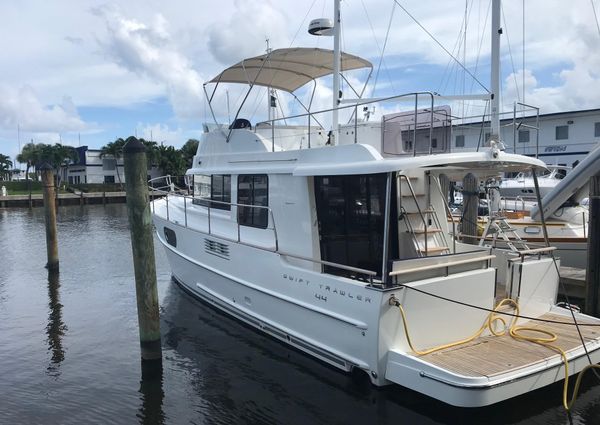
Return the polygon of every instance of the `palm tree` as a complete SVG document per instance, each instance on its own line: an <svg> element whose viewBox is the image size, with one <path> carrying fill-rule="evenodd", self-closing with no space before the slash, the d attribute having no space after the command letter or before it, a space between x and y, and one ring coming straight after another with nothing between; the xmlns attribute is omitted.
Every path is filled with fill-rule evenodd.
<svg viewBox="0 0 600 425"><path fill-rule="evenodd" d="M199 141L195 139L188 139L188 141L184 144L180 150L182 154L187 168L191 168L193 164L192 163L194 155L196 154L199 143Z"/></svg>
<svg viewBox="0 0 600 425"><path fill-rule="evenodd" d="M58 143L50 147L49 152L50 156L49 161L55 170L57 177L57 184L59 187L63 178L63 174L67 174L60 171L66 171L66 167L72 163L76 163L79 159L78 153L74 147L63 145Z"/></svg>
<svg viewBox="0 0 600 425"><path fill-rule="evenodd" d="M121 137L113 142L111 142L101 148L100 158L111 157L115 159L116 169L118 181L120 186L122 186L121 177L120 179L118 160L122 157L123 149L125 142Z"/></svg>
<svg viewBox="0 0 600 425"><path fill-rule="evenodd" d="M33 143L33 141L23 146L21 153L18 154L16 159L20 163L26 163L26 181L29 182L29 172L30 168L34 166L38 160L40 155L39 149L39 145Z"/></svg>
<svg viewBox="0 0 600 425"><path fill-rule="evenodd" d="M3 154L0 154L0 177L1 175L3 179L8 179L13 163L10 159L10 157Z"/></svg>

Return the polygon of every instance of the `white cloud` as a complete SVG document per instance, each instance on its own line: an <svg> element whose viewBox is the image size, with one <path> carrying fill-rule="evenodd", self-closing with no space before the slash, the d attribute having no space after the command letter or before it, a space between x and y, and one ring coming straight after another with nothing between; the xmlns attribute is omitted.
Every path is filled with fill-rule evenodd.
<svg viewBox="0 0 600 425"><path fill-rule="evenodd" d="M236 0L234 9L227 18L218 20L210 26L208 33L208 47L213 56L223 64L230 65L244 58L264 53L266 48L266 39L269 38L271 48L289 47L288 35L287 18L275 7L271 1L258 2L249 0Z"/></svg>
<svg viewBox="0 0 600 425"><path fill-rule="evenodd" d="M176 115L181 118L189 118L198 116L201 112L203 95L202 84L203 78L193 69L185 56L179 52L175 43L171 40L166 19L160 14L155 14L153 24L147 25L134 19L127 18L121 15L117 9L105 7L97 9L96 13L100 14L105 20L108 32L107 38L98 42L107 56L122 67L136 74L147 77L164 85Z"/></svg>
<svg viewBox="0 0 600 425"><path fill-rule="evenodd" d="M79 116L77 110L70 97L65 96L60 104L44 105L30 86L23 86L18 90L5 86L0 86L0 126L5 129L15 129L18 124L22 130L34 132L57 132L80 131L86 128L86 124Z"/></svg>

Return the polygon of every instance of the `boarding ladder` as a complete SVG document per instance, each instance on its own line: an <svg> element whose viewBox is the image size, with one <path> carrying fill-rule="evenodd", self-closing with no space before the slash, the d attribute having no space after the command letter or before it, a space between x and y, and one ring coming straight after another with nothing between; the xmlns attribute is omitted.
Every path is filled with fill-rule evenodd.
<svg viewBox="0 0 600 425"><path fill-rule="evenodd" d="M491 241L493 247L497 246L497 240L501 240L513 251L529 250L525 240L522 239L516 231L516 229L510 226L505 217L499 216L490 216L482 234L479 245L483 246L486 241Z"/></svg>
<svg viewBox="0 0 600 425"><path fill-rule="evenodd" d="M399 206L399 221L403 223L413 242L417 257L426 257L432 255L450 254L446 233L442 229L438 215L435 209L431 203L426 202L419 202L419 197L424 197L426 193L416 193L410 179L415 177L408 176L403 174L398 174L397 179ZM403 195L403 188L408 189L408 194L405 190Z"/></svg>

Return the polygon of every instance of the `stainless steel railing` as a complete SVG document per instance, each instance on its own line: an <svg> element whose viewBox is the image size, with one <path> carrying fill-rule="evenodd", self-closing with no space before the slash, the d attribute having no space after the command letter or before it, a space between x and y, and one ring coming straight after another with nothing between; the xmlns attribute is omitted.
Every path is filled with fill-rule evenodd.
<svg viewBox="0 0 600 425"><path fill-rule="evenodd" d="M173 184L173 176L162 176L148 180L150 188L152 194L158 192L158 196L165 197L166 217L167 221L171 221L169 210L169 197L183 198L184 212L184 227L191 228L188 224L188 200L192 200L192 204L207 208L207 219L208 235L215 236L217 236L221 239L263 250L276 253L282 256L294 258L300 260L312 262L324 266L328 266L362 275L368 276L370 283L373 283L373 278L377 276L377 273L373 271L345 265L284 252L280 250L277 229L274 218L273 211L270 207L213 200L209 198L201 197L195 197L189 194L189 181L186 182L187 189L182 189ZM266 229L273 231L275 243L275 248L271 249L250 243L244 240L241 236L241 225L239 219L239 214L236 221L237 231L237 239L232 239L220 234L216 235L213 232L213 228L211 222L211 210L216 208L211 205L216 204L232 207L254 208L268 211L268 221ZM165 180L166 184L159 186L154 184L161 179ZM154 201L152 203L152 213L156 214ZM268 227L270 222L273 227ZM200 231L197 228L192 230Z"/></svg>

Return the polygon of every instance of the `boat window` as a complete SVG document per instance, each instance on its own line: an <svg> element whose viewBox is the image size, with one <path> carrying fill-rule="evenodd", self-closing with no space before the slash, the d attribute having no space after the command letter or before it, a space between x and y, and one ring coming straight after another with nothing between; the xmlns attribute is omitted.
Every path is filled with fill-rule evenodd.
<svg viewBox="0 0 600 425"><path fill-rule="evenodd" d="M558 140L564 140L568 139L569 129L568 125L564 125L562 126L556 126L555 131L555 139Z"/></svg>
<svg viewBox="0 0 600 425"><path fill-rule="evenodd" d="M240 175L238 178L238 204L243 204L238 206L238 223L242 225L261 228L267 228L268 222L268 209L259 207L268 207L268 175ZM247 208L241 205L249 205Z"/></svg>
<svg viewBox="0 0 600 425"><path fill-rule="evenodd" d="M377 272L381 270L383 254L383 243L386 178L386 174L376 174L372 175L324 176L315 177L315 192L320 238L321 256L322 260L365 269ZM324 271L328 273L351 276L352 272L329 266L325 266ZM391 247L392 256L397 255L397 247ZM390 226L397 226L394 219Z"/></svg>
<svg viewBox="0 0 600 425"><path fill-rule="evenodd" d="M530 139L530 134L529 130L519 130L518 135L518 142L521 143L529 143Z"/></svg>
<svg viewBox="0 0 600 425"><path fill-rule="evenodd" d="M594 137L600 137L600 122L596 122L594 125Z"/></svg>
<svg viewBox="0 0 600 425"><path fill-rule="evenodd" d="M455 146L458 147L464 147L465 145L465 136L463 135L457 135L455 138Z"/></svg>
<svg viewBox="0 0 600 425"><path fill-rule="evenodd" d="M214 175L210 176L206 175L194 175L194 198L193 203L198 205L209 206L217 209L230 210L231 196L231 175Z"/></svg>
<svg viewBox="0 0 600 425"><path fill-rule="evenodd" d="M231 175L211 175L211 195L210 197L212 201L218 201L216 202L212 202L212 207L225 210L230 210L231 196Z"/></svg>

